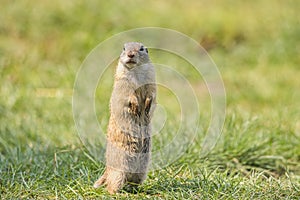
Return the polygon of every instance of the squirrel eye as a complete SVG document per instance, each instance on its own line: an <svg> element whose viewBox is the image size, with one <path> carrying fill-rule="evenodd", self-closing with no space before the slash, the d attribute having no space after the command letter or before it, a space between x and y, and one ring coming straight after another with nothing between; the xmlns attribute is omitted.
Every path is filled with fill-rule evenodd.
<svg viewBox="0 0 300 200"><path fill-rule="evenodd" d="M123 51L125 51L125 47L123 47Z"/></svg>
<svg viewBox="0 0 300 200"><path fill-rule="evenodd" d="M146 47L145 49L148 54L148 49Z"/></svg>
<svg viewBox="0 0 300 200"><path fill-rule="evenodd" d="M141 48L140 47L139 51L144 51L144 47L142 45Z"/></svg>

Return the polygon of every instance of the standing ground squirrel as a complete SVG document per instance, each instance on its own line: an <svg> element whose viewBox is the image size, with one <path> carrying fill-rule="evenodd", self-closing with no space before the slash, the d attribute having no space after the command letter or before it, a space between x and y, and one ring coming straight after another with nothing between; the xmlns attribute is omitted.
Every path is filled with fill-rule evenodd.
<svg viewBox="0 0 300 200"><path fill-rule="evenodd" d="M112 94L110 101L110 116L107 133L106 160L106 168L104 174L95 182L94 187L97 188L102 185L106 185L108 192L112 194L118 192L127 182L132 186L140 184L144 181L147 175L147 171L150 160L151 148L151 119L155 108L156 98L155 70L149 58L147 49L143 44L135 42L130 42L125 44L117 66Z"/></svg>

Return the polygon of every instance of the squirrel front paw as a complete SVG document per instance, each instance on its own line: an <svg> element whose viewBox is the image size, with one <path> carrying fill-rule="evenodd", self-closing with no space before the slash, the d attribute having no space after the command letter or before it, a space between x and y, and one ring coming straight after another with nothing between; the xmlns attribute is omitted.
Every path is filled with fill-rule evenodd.
<svg viewBox="0 0 300 200"><path fill-rule="evenodd" d="M130 95L129 101L129 105L128 112L135 115L138 114L139 110L138 100L136 96L132 95L131 97Z"/></svg>
<svg viewBox="0 0 300 200"><path fill-rule="evenodd" d="M151 107L152 101L152 97L147 97L145 101L145 111L146 115L150 115L149 114Z"/></svg>

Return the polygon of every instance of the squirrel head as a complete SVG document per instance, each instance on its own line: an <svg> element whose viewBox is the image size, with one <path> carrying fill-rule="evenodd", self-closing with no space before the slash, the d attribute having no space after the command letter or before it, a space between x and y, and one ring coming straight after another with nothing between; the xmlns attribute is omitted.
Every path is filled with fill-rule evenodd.
<svg viewBox="0 0 300 200"><path fill-rule="evenodd" d="M147 63L151 60L149 60L148 51L146 47L141 43L135 42L129 42L124 44L123 50L120 56L120 61L126 68L131 69L137 66L139 66Z"/></svg>

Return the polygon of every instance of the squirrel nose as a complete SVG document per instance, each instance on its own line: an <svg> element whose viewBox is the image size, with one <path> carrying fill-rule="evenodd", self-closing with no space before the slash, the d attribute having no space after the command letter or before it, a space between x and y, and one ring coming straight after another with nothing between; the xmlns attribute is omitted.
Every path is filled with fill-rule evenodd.
<svg viewBox="0 0 300 200"><path fill-rule="evenodd" d="M133 58L134 57L134 53L132 52L130 52L126 55L130 58Z"/></svg>

